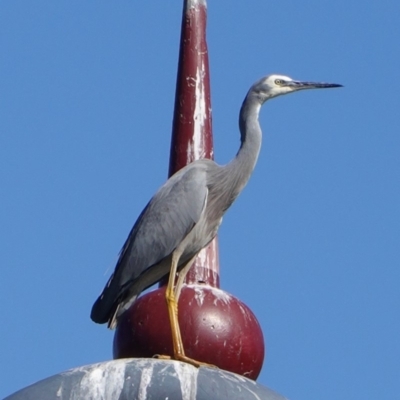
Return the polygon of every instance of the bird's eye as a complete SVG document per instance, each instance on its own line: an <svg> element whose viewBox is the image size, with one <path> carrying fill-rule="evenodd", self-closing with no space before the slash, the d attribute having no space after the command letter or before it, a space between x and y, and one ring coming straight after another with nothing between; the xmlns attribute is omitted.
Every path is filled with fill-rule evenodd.
<svg viewBox="0 0 400 400"><path fill-rule="evenodd" d="M276 79L275 82L275 84L280 85L281 85L285 82L284 81L280 79Z"/></svg>

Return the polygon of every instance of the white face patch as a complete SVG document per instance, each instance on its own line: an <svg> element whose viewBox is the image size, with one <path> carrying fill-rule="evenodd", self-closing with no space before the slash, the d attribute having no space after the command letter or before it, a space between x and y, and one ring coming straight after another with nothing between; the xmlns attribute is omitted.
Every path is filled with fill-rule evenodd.
<svg viewBox="0 0 400 400"><path fill-rule="evenodd" d="M266 80L268 84L275 85L275 81L277 80L288 81L292 81L293 79L287 76L275 74L271 75L269 75Z"/></svg>
<svg viewBox="0 0 400 400"><path fill-rule="evenodd" d="M273 97L284 94L289 93L293 91L293 88L284 85L284 82L293 81L293 79L287 76L283 75L273 74L265 78L264 83L268 86L269 90L269 97Z"/></svg>

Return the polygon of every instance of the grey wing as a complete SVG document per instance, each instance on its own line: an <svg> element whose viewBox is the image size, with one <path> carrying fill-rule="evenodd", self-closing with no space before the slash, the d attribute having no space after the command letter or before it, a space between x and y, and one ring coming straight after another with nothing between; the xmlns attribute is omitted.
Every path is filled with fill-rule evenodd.
<svg viewBox="0 0 400 400"><path fill-rule="evenodd" d="M124 299L134 281L139 278L142 273L170 255L192 229L199 220L206 206L208 191L206 181L206 172L204 168L189 167L180 171L168 180L159 190L146 206L133 227L122 249L114 272L101 295L93 306L91 317L95 322L104 323L108 321L119 302Z"/></svg>
<svg viewBox="0 0 400 400"><path fill-rule="evenodd" d="M170 180L160 189L148 204L138 219L121 251L120 257L116 268L118 269L120 264L127 265L121 273L124 277L123 281L133 280L149 267L155 264L172 253L199 220L205 207L208 193L204 171L191 168L176 179Z"/></svg>

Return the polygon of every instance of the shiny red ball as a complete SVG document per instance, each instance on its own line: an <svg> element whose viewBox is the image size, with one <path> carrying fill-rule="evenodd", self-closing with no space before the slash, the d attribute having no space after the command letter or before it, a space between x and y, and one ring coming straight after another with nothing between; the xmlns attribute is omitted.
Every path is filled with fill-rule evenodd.
<svg viewBox="0 0 400 400"><path fill-rule="evenodd" d="M235 297L219 289L204 285L188 285L183 287L179 302L179 322L186 355L196 360L215 365L219 368L239 374L255 380L258 376L261 370L264 358L264 340L260 326L255 316L247 306ZM115 333L113 349L114 358L149 357L156 355L173 355L171 332L165 297L165 286L140 297L122 317Z"/></svg>

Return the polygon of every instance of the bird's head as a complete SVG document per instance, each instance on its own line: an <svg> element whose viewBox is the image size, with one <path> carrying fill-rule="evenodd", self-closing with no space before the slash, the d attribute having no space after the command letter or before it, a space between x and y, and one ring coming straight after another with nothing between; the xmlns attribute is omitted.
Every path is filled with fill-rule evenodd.
<svg viewBox="0 0 400 400"><path fill-rule="evenodd" d="M343 85L327 83L298 81L283 75L272 74L261 79L252 86L249 93L256 95L262 103L269 99L277 96L294 92L306 89L329 88L340 87Z"/></svg>

